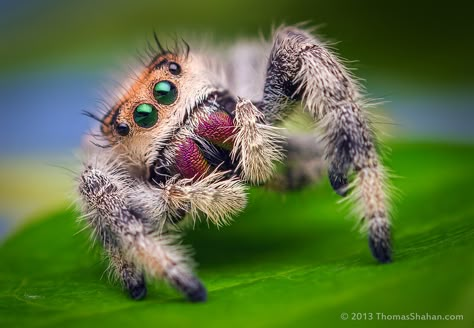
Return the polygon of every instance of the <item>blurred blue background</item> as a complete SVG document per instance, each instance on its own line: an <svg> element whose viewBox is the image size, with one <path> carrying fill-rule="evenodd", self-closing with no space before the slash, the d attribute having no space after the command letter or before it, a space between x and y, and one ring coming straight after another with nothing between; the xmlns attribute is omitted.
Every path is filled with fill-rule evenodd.
<svg viewBox="0 0 474 328"><path fill-rule="evenodd" d="M322 27L318 31L329 40L338 41L337 47L342 57L355 61L349 65L358 70L354 73L363 79L371 97L386 101L379 109L395 123L387 128L393 138L400 139L471 143L474 139L474 83L472 11L468 2L450 2L449 6L427 1L398 1L394 3L375 1L327 1L279 0L258 2L247 0L227 2L214 0L206 1L179 0L175 1L60 1L56 0L30 1L0 1L0 104L3 125L0 131L0 234L39 209L51 208L64 203L71 188L71 182L64 170L58 169L53 165L68 166L74 161L73 154L80 144L82 136L94 123L82 115L80 111L96 109L104 85L111 84L109 72L119 71L124 59L133 57L155 30L165 38L175 35L210 36L218 43L229 43L238 38L254 38L262 34L269 38L271 27L282 23L291 24L305 21Z"/></svg>

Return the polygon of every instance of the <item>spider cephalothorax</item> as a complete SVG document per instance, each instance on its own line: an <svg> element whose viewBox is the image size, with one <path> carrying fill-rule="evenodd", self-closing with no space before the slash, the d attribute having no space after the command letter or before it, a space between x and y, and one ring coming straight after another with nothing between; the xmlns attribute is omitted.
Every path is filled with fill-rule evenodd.
<svg viewBox="0 0 474 328"><path fill-rule="evenodd" d="M253 44L240 44L226 54L219 55L197 51L167 51L157 42L158 49L144 69L101 121L101 131L108 147L92 147L78 182L84 216L94 229L93 235L100 239L111 261L113 270L133 298L138 299L146 295L145 275L166 280L192 301L206 300L206 290L192 272L185 251L174 243L177 224L187 215L192 219L200 215L219 226L246 206L246 183L264 184L272 177L274 162L289 158L286 187L298 187L313 181L318 176L323 158L327 160L330 182L337 193L344 196L351 189L351 196L357 204L369 235L369 242L373 255L381 262L389 262L391 258L390 237L384 173L375 148L375 140L365 113L361 108L363 101L356 84L339 61L325 46L308 32L295 27L285 27L276 31L272 47ZM323 129L324 141L321 146L315 138L286 138L274 125L285 119L297 102L301 102ZM348 176L351 170L356 174L350 185Z"/></svg>

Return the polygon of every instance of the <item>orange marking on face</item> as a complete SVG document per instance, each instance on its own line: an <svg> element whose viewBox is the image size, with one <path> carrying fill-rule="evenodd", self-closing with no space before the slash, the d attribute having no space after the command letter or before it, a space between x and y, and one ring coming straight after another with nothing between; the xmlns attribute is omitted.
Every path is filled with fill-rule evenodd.
<svg viewBox="0 0 474 328"><path fill-rule="evenodd" d="M165 106L158 104L153 95L153 88L155 83L162 80L171 80L179 89L180 85L179 79L174 75L170 73L166 64L170 62L174 62L179 63L182 59L173 54L166 54L156 58L135 78L133 83L128 89L126 93L122 95L116 105L104 116L101 128L102 133L111 141L117 140L118 136L115 130L116 123L126 123L130 126L131 132L140 131L134 122L133 117L133 112L138 105L142 103L148 103L154 105L158 110L160 121L169 115L172 106Z"/></svg>

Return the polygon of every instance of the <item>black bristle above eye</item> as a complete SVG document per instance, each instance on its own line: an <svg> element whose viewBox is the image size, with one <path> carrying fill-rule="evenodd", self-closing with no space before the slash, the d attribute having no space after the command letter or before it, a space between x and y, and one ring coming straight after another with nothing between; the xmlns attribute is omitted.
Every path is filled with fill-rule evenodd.
<svg viewBox="0 0 474 328"><path fill-rule="evenodd" d="M85 110L81 112L83 113L82 114L86 116L95 120L100 123L105 124L105 121L93 113Z"/></svg>
<svg viewBox="0 0 474 328"><path fill-rule="evenodd" d="M190 47L188 43L183 39L174 38L174 45L170 47L167 43L163 44L159 39L155 30L153 33L154 45L148 43L146 51L148 55L145 61L150 60L151 64L154 69L159 68L168 61L163 61L162 57L160 61L160 57L167 55L188 57L190 52ZM170 70L171 74L177 75L181 72L181 68L178 64L174 63L178 66L178 70ZM156 67L155 66L159 60L161 64ZM180 72L175 74L173 71Z"/></svg>
<svg viewBox="0 0 474 328"><path fill-rule="evenodd" d="M158 36L156 32L157 31L153 31L153 35L155 43L158 48L158 52L159 50L160 54L164 54L168 52L168 50L164 48L159 40Z"/></svg>

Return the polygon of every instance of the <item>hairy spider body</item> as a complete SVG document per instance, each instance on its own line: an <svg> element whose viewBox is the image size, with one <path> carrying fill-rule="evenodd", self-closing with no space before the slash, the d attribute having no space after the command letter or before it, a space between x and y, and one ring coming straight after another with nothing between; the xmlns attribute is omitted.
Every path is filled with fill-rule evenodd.
<svg viewBox="0 0 474 328"><path fill-rule="evenodd" d="M93 229L93 236L100 240L110 260L113 271L134 300L146 295L145 277L164 279L181 292L191 301L204 301L207 296L205 288L194 274L185 248L176 245L177 224L186 216L195 219L201 215L220 226L246 207L246 184L261 184L269 182L273 174L275 162L287 159L288 171L283 184L289 188L300 187L317 179L326 158L331 186L343 197L351 190L351 196L360 212L368 232L370 247L375 258L381 262L391 261L390 230L384 171L377 154L375 142L357 85L337 58L318 40L308 32L297 27L283 27L276 31L272 45L240 44L221 56L200 51L167 51L156 41L158 49L144 69L112 108L101 119L101 132L107 147L90 146L78 186L84 218ZM285 119L299 101L323 128L324 142L319 142L313 137L305 138L285 137L275 125ZM355 177L349 184L349 174L353 170Z"/></svg>

